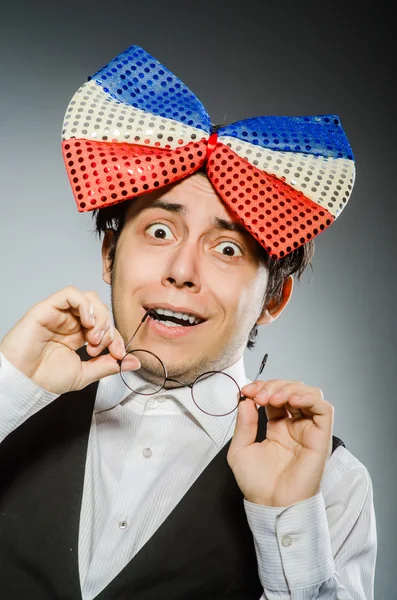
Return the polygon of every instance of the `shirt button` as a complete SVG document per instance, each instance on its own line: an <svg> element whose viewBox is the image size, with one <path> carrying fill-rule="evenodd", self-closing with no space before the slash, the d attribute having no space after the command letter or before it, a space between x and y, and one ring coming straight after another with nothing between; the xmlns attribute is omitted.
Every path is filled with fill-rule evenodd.
<svg viewBox="0 0 397 600"><path fill-rule="evenodd" d="M157 398L157 400L159 403L163 403L166 399L166 397L165 396L161 396Z"/></svg>
<svg viewBox="0 0 397 600"><path fill-rule="evenodd" d="M147 448L143 449L142 453L145 458L151 458L152 456L152 450L150 448Z"/></svg>
<svg viewBox="0 0 397 600"><path fill-rule="evenodd" d="M118 524L119 528L123 530L127 528L128 526L128 522L125 520L121 520Z"/></svg>
<svg viewBox="0 0 397 600"><path fill-rule="evenodd" d="M292 540L291 536L287 535L284 535L281 540L281 545L282 543L283 547L288 547L292 545Z"/></svg>

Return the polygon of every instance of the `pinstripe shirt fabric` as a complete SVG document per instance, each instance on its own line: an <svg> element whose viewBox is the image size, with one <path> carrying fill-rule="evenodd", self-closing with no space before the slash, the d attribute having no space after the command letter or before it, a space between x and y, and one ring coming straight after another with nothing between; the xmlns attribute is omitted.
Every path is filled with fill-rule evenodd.
<svg viewBox="0 0 397 600"><path fill-rule="evenodd" d="M192 401L189 388L170 390L148 397L132 394L117 375L104 378L99 383L89 437L79 535L79 572L83 600L92 600L125 566L150 538L210 462L233 435L236 413L223 417L211 417L198 409ZM258 573L264 589L260 600L373 600L377 537L371 478L365 466L344 447L338 447L327 462L320 491L316 496L288 507L267 507L243 500L248 522L253 534L258 563ZM41 388L20 372L0 353L0 441L26 420L57 397ZM220 386L215 384L207 388L208 400L221 407L227 402ZM224 371L235 377L241 387L247 382L242 359ZM137 385L145 386L145 382L137 377Z"/></svg>

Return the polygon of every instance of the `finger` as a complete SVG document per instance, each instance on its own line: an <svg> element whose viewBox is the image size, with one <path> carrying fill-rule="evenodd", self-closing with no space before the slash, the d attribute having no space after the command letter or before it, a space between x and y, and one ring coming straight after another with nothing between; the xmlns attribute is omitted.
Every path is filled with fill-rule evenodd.
<svg viewBox="0 0 397 600"><path fill-rule="evenodd" d="M265 384L269 382L261 380L257 380L245 385L241 388L241 392L245 395L251 397L261 389L262 389Z"/></svg>
<svg viewBox="0 0 397 600"><path fill-rule="evenodd" d="M268 421L284 418L290 418L291 416L288 412L286 406L275 407L268 404L265 407L266 414Z"/></svg>
<svg viewBox="0 0 397 600"><path fill-rule="evenodd" d="M334 414L334 408L332 404L324 400L320 399L315 394L303 394L301 395L292 396L289 403L293 409L297 408L301 410L304 417L312 420L313 423L320 429L326 432L331 432L333 428Z"/></svg>
<svg viewBox="0 0 397 600"><path fill-rule="evenodd" d="M87 336L87 341L95 346L101 344L105 334L111 326L112 321L109 307L105 304L96 292L92 291L89 291L84 293L89 300L95 327L91 329Z"/></svg>
<svg viewBox="0 0 397 600"><path fill-rule="evenodd" d="M290 382L278 388L268 390L266 389L260 392L256 398L257 402L260 403L265 402L270 403L274 406L280 406L287 403L290 397L294 394L303 394L308 393L317 395L319 399L323 399L323 395L321 390L312 386L308 386L302 382Z"/></svg>
<svg viewBox="0 0 397 600"><path fill-rule="evenodd" d="M95 357L102 353L104 349L109 347L109 345L113 343L115 336L115 329L112 321L108 313L107 319L105 322L101 322L95 329L87 333L87 342L88 340L87 350L91 356Z"/></svg>
<svg viewBox="0 0 397 600"><path fill-rule="evenodd" d="M31 308L29 312L34 315L40 325L52 328L66 322L70 319L69 326L76 327L76 314L85 328L91 328L94 326L90 300L83 292L72 286L69 286L60 290L43 301L38 303Z"/></svg>
<svg viewBox="0 0 397 600"><path fill-rule="evenodd" d="M126 353L124 341L121 335L118 330L114 327L114 337L113 341L109 344L108 348L111 355L117 360L122 360Z"/></svg>
<svg viewBox="0 0 397 600"><path fill-rule="evenodd" d="M270 379L265 381L263 380L257 380L252 382L245 385L242 389L253 387L265 383L273 386L280 387L285 384L288 383L301 383L303 384L305 382L294 380L276 379L270 380Z"/></svg>
<svg viewBox="0 0 397 600"><path fill-rule="evenodd" d="M305 393L295 393L289 396L287 400L274 394L269 397L265 405L272 409L280 409L285 408L288 413L292 416L293 415L302 416L312 418L314 414L309 406L319 405L319 410L322 410L321 404L327 404L317 393L311 392ZM273 410L271 414L276 414ZM287 413L279 413L285 415Z"/></svg>
<svg viewBox="0 0 397 600"><path fill-rule="evenodd" d="M87 351L93 356L98 356L104 349L109 347L110 352L116 349L117 358L119 358L121 353L124 355L124 344L120 338L116 333L109 307L103 303L97 292L85 292L89 298L95 323L95 327L85 332L86 341L88 342ZM117 342L110 348L113 341Z"/></svg>
<svg viewBox="0 0 397 600"><path fill-rule="evenodd" d="M106 376L116 374L120 372L120 366L116 359L111 354L107 354L93 358L88 361L82 362L81 367L81 378L77 385L76 389L82 389L91 383L99 380ZM132 356L128 358L128 368L130 371L139 369L141 365L139 361L136 357Z"/></svg>
<svg viewBox="0 0 397 600"><path fill-rule="evenodd" d="M82 327L88 330L92 330L96 325L93 305L90 299L86 299L86 305L79 305L76 307L74 306L70 307L69 312L80 321Z"/></svg>
<svg viewBox="0 0 397 600"><path fill-rule="evenodd" d="M288 412L290 417L295 418L301 418L299 419L305 418L305 416L302 411L302 410L298 408L294 408L288 403L287 403L284 405Z"/></svg>
<svg viewBox="0 0 397 600"><path fill-rule="evenodd" d="M257 380L257 381L247 384L243 387L241 389L242 394L247 398L254 399L262 390L266 389L266 386L270 386L268 385L272 382L267 381Z"/></svg>
<svg viewBox="0 0 397 600"><path fill-rule="evenodd" d="M258 381L243 387L241 391L247 396L255 399L258 404L264 405L272 395L278 394L278 396L281 400L280 405L287 400L289 395L295 392L300 393L306 390L313 390L317 388L312 388L306 385L301 381L271 380L265 381L267 382Z"/></svg>
<svg viewBox="0 0 397 600"><path fill-rule="evenodd" d="M95 292L84 292L72 286L68 286L53 296L57 304L55 305L61 310L69 310L73 315L78 317L85 328L91 329L95 326L94 301L97 297L99 298Z"/></svg>
<svg viewBox="0 0 397 600"><path fill-rule="evenodd" d="M311 387L306 385L302 382L289 382L273 392L269 392L269 394L264 402L268 419L287 418L298 417L296 418L314 417L310 411L303 412L299 404L295 406L294 402L290 402L291 398L297 399L299 397L309 396L321 402L323 397L322 391L317 388ZM257 396L255 399L259 405L262 401L261 394L259 394L259 400Z"/></svg>
<svg viewBox="0 0 397 600"><path fill-rule="evenodd" d="M258 426L258 411L255 402L249 398L239 403L235 429L229 450L230 456L234 456L238 451L254 443L256 438Z"/></svg>
<svg viewBox="0 0 397 600"><path fill-rule="evenodd" d="M113 324L109 307L103 303L97 292L87 292L86 294L91 298L91 307L95 322L95 327L86 333L86 339L88 343L87 348L87 352L94 357L102 353L106 347L112 356L120 361L125 354L125 349L124 340Z"/></svg>
<svg viewBox="0 0 397 600"><path fill-rule="evenodd" d="M241 391L245 393L246 392L251 396L265 389L273 393L275 391L282 388L284 386L290 384L296 384L305 385L303 381L281 380L275 379L277 380L266 380L268 381L258 380L250 383L241 388Z"/></svg>
<svg viewBox="0 0 397 600"><path fill-rule="evenodd" d="M278 388L269 391L274 400L275 399L283 401L288 401L289 397L296 393L296 394L311 393L316 394L322 399L324 398L322 390L318 387L306 385L301 381L296 381L292 382L287 382L283 385Z"/></svg>
<svg viewBox="0 0 397 600"><path fill-rule="evenodd" d="M117 360L121 361L126 354L125 349L124 341L121 335L111 322L108 329L105 333L100 344L92 349L92 355L97 357L100 352L101 354L106 347L112 356Z"/></svg>
<svg viewBox="0 0 397 600"><path fill-rule="evenodd" d="M319 416L325 416L330 414L330 412L333 412L333 406L328 402L319 397L316 393L305 393L301 394L293 394L289 399L289 403L292 408L299 408L305 415L310 416L316 415Z"/></svg>

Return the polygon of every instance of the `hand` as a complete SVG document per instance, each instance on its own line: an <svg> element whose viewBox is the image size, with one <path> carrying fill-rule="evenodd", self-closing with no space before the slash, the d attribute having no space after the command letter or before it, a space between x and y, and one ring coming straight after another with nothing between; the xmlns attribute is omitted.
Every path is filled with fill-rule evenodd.
<svg viewBox="0 0 397 600"><path fill-rule="evenodd" d="M327 459L331 455L334 407L324 399L322 390L297 381L270 380L266 382L257 381L243 387L241 391L248 398L239 404L236 426L227 457L228 462L246 499L251 502L268 506L279 506L286 507L316 495L320 490L320 486ZM266 439L259 443L255 442L258 423L258 413L257 404L265 407L268 420Z"/></svg>
<svg viewBox="0 0 397 600"><path fill-rule="evenodd" d="M119 373L119 361L123 358L125 351L123 339L113 325L109 309L95 292L83 292L69 285L32 307L26 314L6 335L0 343L0 350L12 364L43 388L57 394L84 388L89 384L108 375ZM139 359L129 355L123 362L123 369L135 370L140 367ZM88 361L81 361L79 355L74 351L83 346L87 342L86 350L92 359ZM109 349L109 354L99 356L105 348Z"/></svg>

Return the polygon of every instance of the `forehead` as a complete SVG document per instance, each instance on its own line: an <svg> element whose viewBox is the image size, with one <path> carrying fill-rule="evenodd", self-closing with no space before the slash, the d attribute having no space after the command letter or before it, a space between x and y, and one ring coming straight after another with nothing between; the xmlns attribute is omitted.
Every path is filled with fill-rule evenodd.
<svg viewBox="0 0 397 600"><path fill-rule="evenodd" d="M229 210L223 202L204 173L196 173L178 182L160 190L141 196L132 202L127 212L127 219L132 218L136 215L144 208L160 199L172 204L173 203L185 206L184 217L195 219L199 219L204 221L211 220L215 217L238 223L240 222Z"/></svg>

